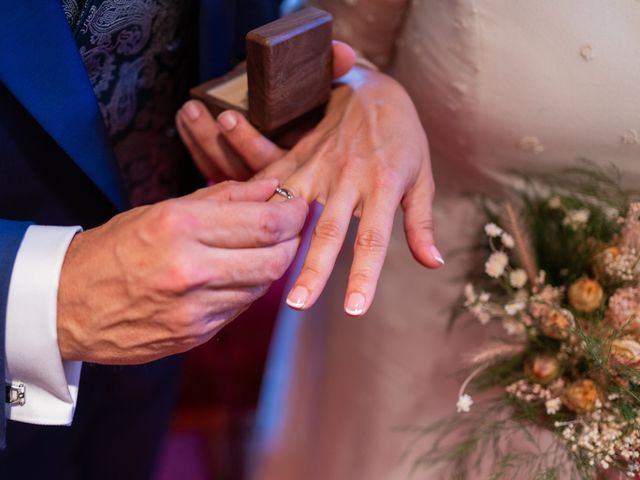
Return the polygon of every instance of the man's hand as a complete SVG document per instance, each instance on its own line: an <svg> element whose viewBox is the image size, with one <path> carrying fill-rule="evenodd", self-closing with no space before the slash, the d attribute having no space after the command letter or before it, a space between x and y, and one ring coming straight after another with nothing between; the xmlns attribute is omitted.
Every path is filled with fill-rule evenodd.
<svg viewBox="0 0 640 480"><path fill-rule="evenodd" d="M210 117L203 106L196 102L188 102L178 114L177 123L183 139L203 172L208 175L213 170L235 177L243 177L257 171L260 177L266 176L278 178L283 186L309 201L317 200L326 206L315 228L310 248L299 277L287 300L293 308L309 308L317 299L327 281L344 240L352 214L361 216L344 307L348 314L359 315L365 313L372 301L389 242L394 214L399 204L404 208L406 237L415 259L427 267L436 268L445 263L434 244L431 209L434 190L427 139L410 98L403 88L388 76L367 70L357 69L349 74L348 81L334 90L324 119L290 151L285 151L259 134L241 115L231 111L222 113L217 122Z"/></svg>
<svg viewBox="0 0 640 480"><path fill-rule="evenodd" d="M79 360L110 364L133 364L142 363L187 350L206 341L266 291L270 283L282 276L294 257L308 209L305 201L300 199L279 203L267 203L277 185L277 180L259 180L246 183L225 182L184 197L134 209L115 217L104 225L77 235L70 246L62 269L58 299L58 338L62 357L67 360Z"/></svg>

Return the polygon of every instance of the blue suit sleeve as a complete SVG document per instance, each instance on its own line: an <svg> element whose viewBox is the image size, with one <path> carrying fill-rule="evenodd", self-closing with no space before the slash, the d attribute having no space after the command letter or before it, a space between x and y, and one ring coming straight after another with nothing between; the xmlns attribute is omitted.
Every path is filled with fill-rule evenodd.
<svg viewBox="0 0 640 480"><path fill-rule="evenodd" d="M4 384L5 370L5 336L6 314L8 293L14 262L19 248L25 233L30 224L29 222L23 222L4 220L0 219L0 372L2 372L2 405L0 408L0 449L4 449L6 445L6 414L4 406L5 398L5 388Z"/></svg>

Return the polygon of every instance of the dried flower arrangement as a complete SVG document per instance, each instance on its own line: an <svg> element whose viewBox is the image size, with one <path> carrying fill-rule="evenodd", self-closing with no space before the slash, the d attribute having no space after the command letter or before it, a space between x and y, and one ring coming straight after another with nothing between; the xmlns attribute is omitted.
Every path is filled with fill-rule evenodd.
<svg viewBox="0 0 640 480"><path fill-rule="evenodd" d="M640 471L640 204L631 202L634 193L621 189L619 172L586 164L554 177L519 176L519 187L504 203L482 199L487 222L482 233L488 249L483 271L469 273L474 280L465 287L462 301L464 309L483 325L499 322L504 333L470 358L470 373L462 385L457 404L458 413L431 426L411 429L417 436L433 435L431 447L416 459L415 468L444 465L452 478L467 478L491 457L490 478L591 479L603 474L634 478ZM515 433L525 438L531 448L519 449L509 442ZM547 439L541 441L540 432L548 432Z"/></svg>

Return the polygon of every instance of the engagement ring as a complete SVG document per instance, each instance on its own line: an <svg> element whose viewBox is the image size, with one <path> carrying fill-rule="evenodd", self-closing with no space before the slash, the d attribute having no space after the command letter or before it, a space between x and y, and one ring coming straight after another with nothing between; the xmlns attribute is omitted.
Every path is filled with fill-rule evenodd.
<svg viewBox="0 0 640 480"><path fill-rule="evenodd" d="M279 186L275 189L275 193L284 197L288 200L294 199L294 195L288 190L280 186Z"/></svg>

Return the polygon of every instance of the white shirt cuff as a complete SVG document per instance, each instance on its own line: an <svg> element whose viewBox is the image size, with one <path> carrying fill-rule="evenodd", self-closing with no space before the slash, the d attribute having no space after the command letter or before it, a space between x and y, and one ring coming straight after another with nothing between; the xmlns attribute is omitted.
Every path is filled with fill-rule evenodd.
<svg viewBox="0 0 640 480"><path fill-rule="evenodd" d="M12 420L43 425L69 425L72 421L76 404L82 361L63 361L60 355L57 338L57 299L59 279L63 262L70 242L81 227L30 226L26 232L16 257L10 283L7 302L6 325L6 381L15 385L21 383L26 387L24 405L7 405L7 417Z"/></svg>

